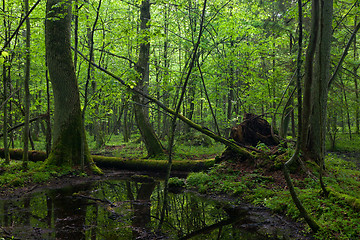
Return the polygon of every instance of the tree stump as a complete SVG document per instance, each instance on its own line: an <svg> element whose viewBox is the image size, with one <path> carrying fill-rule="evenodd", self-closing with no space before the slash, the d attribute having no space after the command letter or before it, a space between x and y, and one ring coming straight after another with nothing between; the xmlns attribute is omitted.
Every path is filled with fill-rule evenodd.
<svg viewBox="0 0 360 240"><path fill-rule="evenodd" d="M254 149L260 142L270 147L278 145L279 143L278 139L274 138L271 132L271 125L264 119L260 116L253 114L249 113L245 113L244 117L243 122L233 127L232 128L230 134L230 139L234 140L238 145L249 148ZM238 154L229 148L227 148L220 157L216 159L216 163L226 160L232 159L236 159L241 161L246 160L242 156L238 156Z"/></svg>
<svg viewBox="0 0 360 240"><path fill-rule="evenodd" d="M243 122L236 126L232 127L230 134L230 138L234 140L238 143L247 146L251 146L255 147L259 142L266 144L268 146L275 146L279 144L279 141L272 136L271 131L271 125L264 119L257 115L249 113L245 113Z"/></svg>

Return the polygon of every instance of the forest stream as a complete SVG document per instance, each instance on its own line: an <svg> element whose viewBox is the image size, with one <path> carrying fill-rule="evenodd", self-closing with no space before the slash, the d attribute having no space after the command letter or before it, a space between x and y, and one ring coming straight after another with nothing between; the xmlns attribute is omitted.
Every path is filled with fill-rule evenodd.
<svg viewBox="0 0 360 240"><path fill-rule="evenodd" d="M308 239L301 235L302 226L272 213L265 208L253 206L246 204L234 204L232 199L226 198L204 196L188 191L170 194L168 208L161 231L157 231L163 202L163 181L158 179L154 181L140 181L130 177L131 173L119 172L104 180L81 181L49 186L32 190L29 194L0 198L0 207L1 235L6 237L5 239L147 239Z"/></svg>

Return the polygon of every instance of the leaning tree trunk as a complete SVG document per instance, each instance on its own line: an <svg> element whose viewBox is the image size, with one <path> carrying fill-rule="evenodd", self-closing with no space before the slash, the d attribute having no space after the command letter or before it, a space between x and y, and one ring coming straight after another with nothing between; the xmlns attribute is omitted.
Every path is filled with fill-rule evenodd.
<svg viewBox="0 0 360 240"><path fill-rule="evenodd" d="M82 157L81 154L81 146L83 139L85 144L85 163L94 171L101 172L95 165L90 155L85 137L85 132L81 117L81 112L78 86L70 48L71 26L71 0L48 0L46 8L45 34L46 46L46 55L49 74L53 89L55 110L54 111L53 147L46 163L56 165L80 166Z"/></svg>
<svg viewBox="0 0 360 240"><path fill-rule="evenodd" d="M149 78L149 57L150 53L149 30L150 27L148 23L150 19L150 0L144 0L141 5L140 11L141 29L141 36L140 42L139 58L135 68L139 75L137 83L137 87L141 89L146 92L147 85ZM147 109L142 105L146 104L143 98L138 95L134 95L133 99L135 103L134 107L135 113L136 122L148 152L148 157L152 157L154 156L163 154L163 146L162 146L149 121Z"/></svg>

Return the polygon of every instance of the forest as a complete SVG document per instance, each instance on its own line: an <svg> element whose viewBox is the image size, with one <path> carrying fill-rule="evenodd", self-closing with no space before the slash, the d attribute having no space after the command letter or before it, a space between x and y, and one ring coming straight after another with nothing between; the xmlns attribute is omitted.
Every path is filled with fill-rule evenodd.
<svg viewBox="0 0 360 240"><path fill-rule="evenodd" d="M2 0L0 15L1 74L0 87L0 239L360 239L360 103L358 86L360 59L359 54L360 0L295 1L275 0L118 0Z"/></svg>

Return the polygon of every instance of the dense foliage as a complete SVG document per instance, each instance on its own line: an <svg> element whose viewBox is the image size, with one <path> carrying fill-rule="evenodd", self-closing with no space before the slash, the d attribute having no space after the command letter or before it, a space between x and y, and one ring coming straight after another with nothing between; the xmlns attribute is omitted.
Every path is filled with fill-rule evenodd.
<svg viewBox="0 0 360 240"><path fill-rule="evenodd" d="M3 187L24 185L29 182L42 182L62 174L42 167L39 172L34 170L41 164L35 163L23 164L21 171L18 163L10 163L8 147L26 149L29 141L33 150L53 150L47 161L59 165L67 161L73 166L90 164L95 169L86 141L88 137L91 150L106 153L105 145L127 145L112 153L131 158L164 156L173 149L163 147L168 140L170 146L175 145L174 159L211 157L222 150L224 146L214 145L208 136L226 145L241 148L232 141L226 140L232 126L240 122L245 112L260 115L271 123L272 129L285 141L300 135L294 156L298 156L300 143L302 157L309 162L314 174L329 185L330 195L319 198L320 187L316 179L296 179L301 200L322 228L317 236L336 237L346 231L345 237L352 238L359 235L354 226L358 216L345 204L359 205L357 192L359 174L353 166L329 154L326 159L326 174L317 171L323 167L325 134L329 150L344 149L344 141L354 141L360 133L358 74L360 64L357 31L359 27L359 2L354 0L336 1L322 1L316 0L305 2L264 0L164 1L61 0L35 1L3 0L0 15L1 54L0 61L2 68L0 117L5 160L1 167L5 173L0 180ZM274 179L261 173L261 165L241 176L227 164L219 164L208 173L191 173L186 184L196 186L200 192L214 191L238 194L254 204L261 204L296 218L300 216L290 199L289 193L283 189L269 188ZM260 143L256 149L238 150L256 163L263 158L272 161L272 170L279 171L295 150L282 146L282 159L274 155L273 149ZM176 110L189 121L171 125L172 113L166 107ZM63 36L63 51L57 51L56 42ZM334 221L339 214L343 214L344 221ZM345 150L358 150L358 145L349 146ZM335 203L337 212L327 210ZM196 130L209 135L205 136L190 128L191 123ZM136 151L143 148L141 141L146 145L146 151ZM59 52L66 53L67 58L61 57ZM173 144L171 134L177 135ZM173 179L170 184L181 184ZM169 175L172 153L169 158ZM301 122L301 106L304 110ZM63 84L70 75L72 79Z"/></svg>
<svg viewBox="0 0 360 240"><path fill-rule="evenodd" d="M263 114L272 121L275 129L287 127L290 121L293 137L295 133L296 113L296 100L293 95L298 26L297 6L294 2L276 1L213 1L208 3L205 18L205 30L202 37L196 66L192 72L185 100L181 112L190 119L215 131L218 124L222 134L226 134L230 126L240 121L244 112ZM137 63L138 46L142 38L141 34L147 34L150 40L150 75L148 85L148 92L170 107L177 98L199 29L202 2L180 1L176 2L156 1L151 4L151 15L149 32L139 33L139 2L106 1L73 1L73 22L72 45L87 57L92 48L94 62L125 80L129 84L135 84L137 71L133 68ZM50 112L52 112L52 97L47 99L44 33L45 2L41 2L30 15L31 31L31 48L26 50L23 34L25 30L23 26L2 52L1 60L4 66L2 76L8 80L7 95L14 93L9 102L3 106L9 109L8 125L13 126L24 121L23 85L24 75L24 52L31 51L31 78L30 82L31 102L31 118L47 112L47 101L50 101ZM122 134L127 140L130 132L136 132L131 102L130 93L117 81L92 67L77 53L73 53L76 60L76 68L83 104L87 94L86 128L96 139L100 146L113 134ZM329 104L329 133L333 136L339 130L349 132L358 132L358 107L357 70L359 65L357 43L355 39L338 78L330 91ZM357 20L358 4L352 1L335 1L333 30L332 63L335 66ZM0 30L4 43L18 26L20 18L24 17L22 1L4 1L2 18L3 26ZM151 123L158 135L163 137L167 135L168 117L158 109L157 105L147 104ZM41 121L36 121L31 126L32 138L37 138L45 135L45 124ZM311 6L308 2L304 7L304 37L308 36ZM10 144L14 147L14 140L20 139L20 130L10 132ZM30 0L30 7L36 4ZM214 112L215 122L209 104Z"/></svg>

